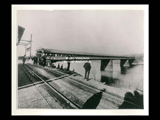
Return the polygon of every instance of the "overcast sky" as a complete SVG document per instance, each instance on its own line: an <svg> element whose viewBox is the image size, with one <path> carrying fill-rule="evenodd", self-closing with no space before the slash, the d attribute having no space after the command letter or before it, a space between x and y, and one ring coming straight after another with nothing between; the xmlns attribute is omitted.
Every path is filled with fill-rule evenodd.
<svg viewBox="0 0 160 120"><path fill-rule="evenodd" d="M32 48L32 55L35 55L35 50L39 47L50 48L62 50L75 51L95 53L110 54L117 54L124 55L136 53L143 53L144 37L144 10L55 10L51 11L43 10L42 11L38 10L19 10L17 13L17 24L25 28L24 35L23 33L22 39L29 40L32 33L32 41L33 39ZM25 51L24 50L24 46L18 46L18 55L24 55ZM30 51L26 54L29 55Z"/></svg>

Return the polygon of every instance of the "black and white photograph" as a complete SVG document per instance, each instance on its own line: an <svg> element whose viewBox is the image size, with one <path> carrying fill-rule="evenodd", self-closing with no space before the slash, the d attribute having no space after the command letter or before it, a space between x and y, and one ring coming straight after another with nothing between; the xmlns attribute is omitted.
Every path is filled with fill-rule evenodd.
<svg viewBox="0 0 160 120"><path fill-rule="evenodd" d="M18 111L28 114L43 114L41 110L45 110L44 114L56 114L59 110L60 114L67 114L67 112L73 111L70 114L78 114L78 111L84 113L91 112L91 114L101 114L99 110L103 110L102 114L114 114L115 110L120 114L147 114L148 104L148 75L145 75L148 69L146 61L148 61L146 56L147 46L146 45L148 33L146 25L148 19L146 15L148 9L148 5L123 5L125 6L119 5L99 5L92 7L92 5L73 6L47 5L31 5L13 5L12 12L12 34L12 56L12 62L14 66L12 70L14 77L12 77L13 90L12 97L12 101L13 113L18 114ZM133 110L134 112L126 113ZM135 110L139 111L140 113L137 112Z"/></svg>

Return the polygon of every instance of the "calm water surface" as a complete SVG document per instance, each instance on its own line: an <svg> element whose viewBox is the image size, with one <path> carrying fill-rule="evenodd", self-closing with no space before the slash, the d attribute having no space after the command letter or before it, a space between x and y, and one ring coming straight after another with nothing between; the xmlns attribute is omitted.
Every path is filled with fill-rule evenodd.
<svg viewBox="0 0 160 120"><path fill-rule="evenodd" d="M121 68L119 64L114 64L113 66L113 70L106 70L101 72L101 82L103 82L108 85L116 87L131 89L136 90L134 89L138 89L142 91L143 91L143 65L133 65L132 67L126 66L125 66Z"/></svg>

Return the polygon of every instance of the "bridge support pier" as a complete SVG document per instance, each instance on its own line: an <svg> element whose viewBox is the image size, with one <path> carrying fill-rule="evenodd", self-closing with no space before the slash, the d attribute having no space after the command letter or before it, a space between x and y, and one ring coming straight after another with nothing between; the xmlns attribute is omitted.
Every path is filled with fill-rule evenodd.
<svg viewBox="0 0 160 120"><path fill-rule="evenodd" d="M121 59L120 62L120 66L123 67L127 60L128 59ZM134 62L135 59L129 59L128 62L130 67L131 67L133 62Z"/></svg>
<svg viewBox="0 0 160 120"><path fill-rule="evenodd" d="M126 63L127 59L121 59L120 61L120 65L122 68L125 63Z"/></svg>
<svg viewBox="0 0 160 120"><path fill-rule="evenodd" d="M107 60L101 60L101 68L100 66L101 71L104 71L110 61L110 59L105 59Z"/></svg>
<svg viewBox="0 0 160 120"><path fill-rule="evenodd" d="M129 59L128 62L129 60L129 65L132 66L132 62L133 63L135 59Z"/></svg>

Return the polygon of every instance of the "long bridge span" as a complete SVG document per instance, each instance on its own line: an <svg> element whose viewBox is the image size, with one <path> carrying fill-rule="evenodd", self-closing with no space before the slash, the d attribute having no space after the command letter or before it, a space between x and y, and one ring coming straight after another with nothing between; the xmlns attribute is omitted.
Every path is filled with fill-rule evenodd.
<svg viewBox="0 0 160 120"><path fill-rule="evenodd" d="M110 55L94 53L77 52L69 51L60 50L52 49L41 48L36 50L37 51L36 55L39 57L44 56L46 57L46 59L51 61L52 64L52 62L63 61L74 61L91 60L101 60L101 65L100 67L101 71L105 70L105 69L110 61L113 60L120 60L120 66L122 67L126 62L128 60L129 65L132 66L133 61L134 63L135 57L124 56L116 55Z"/></svg>

